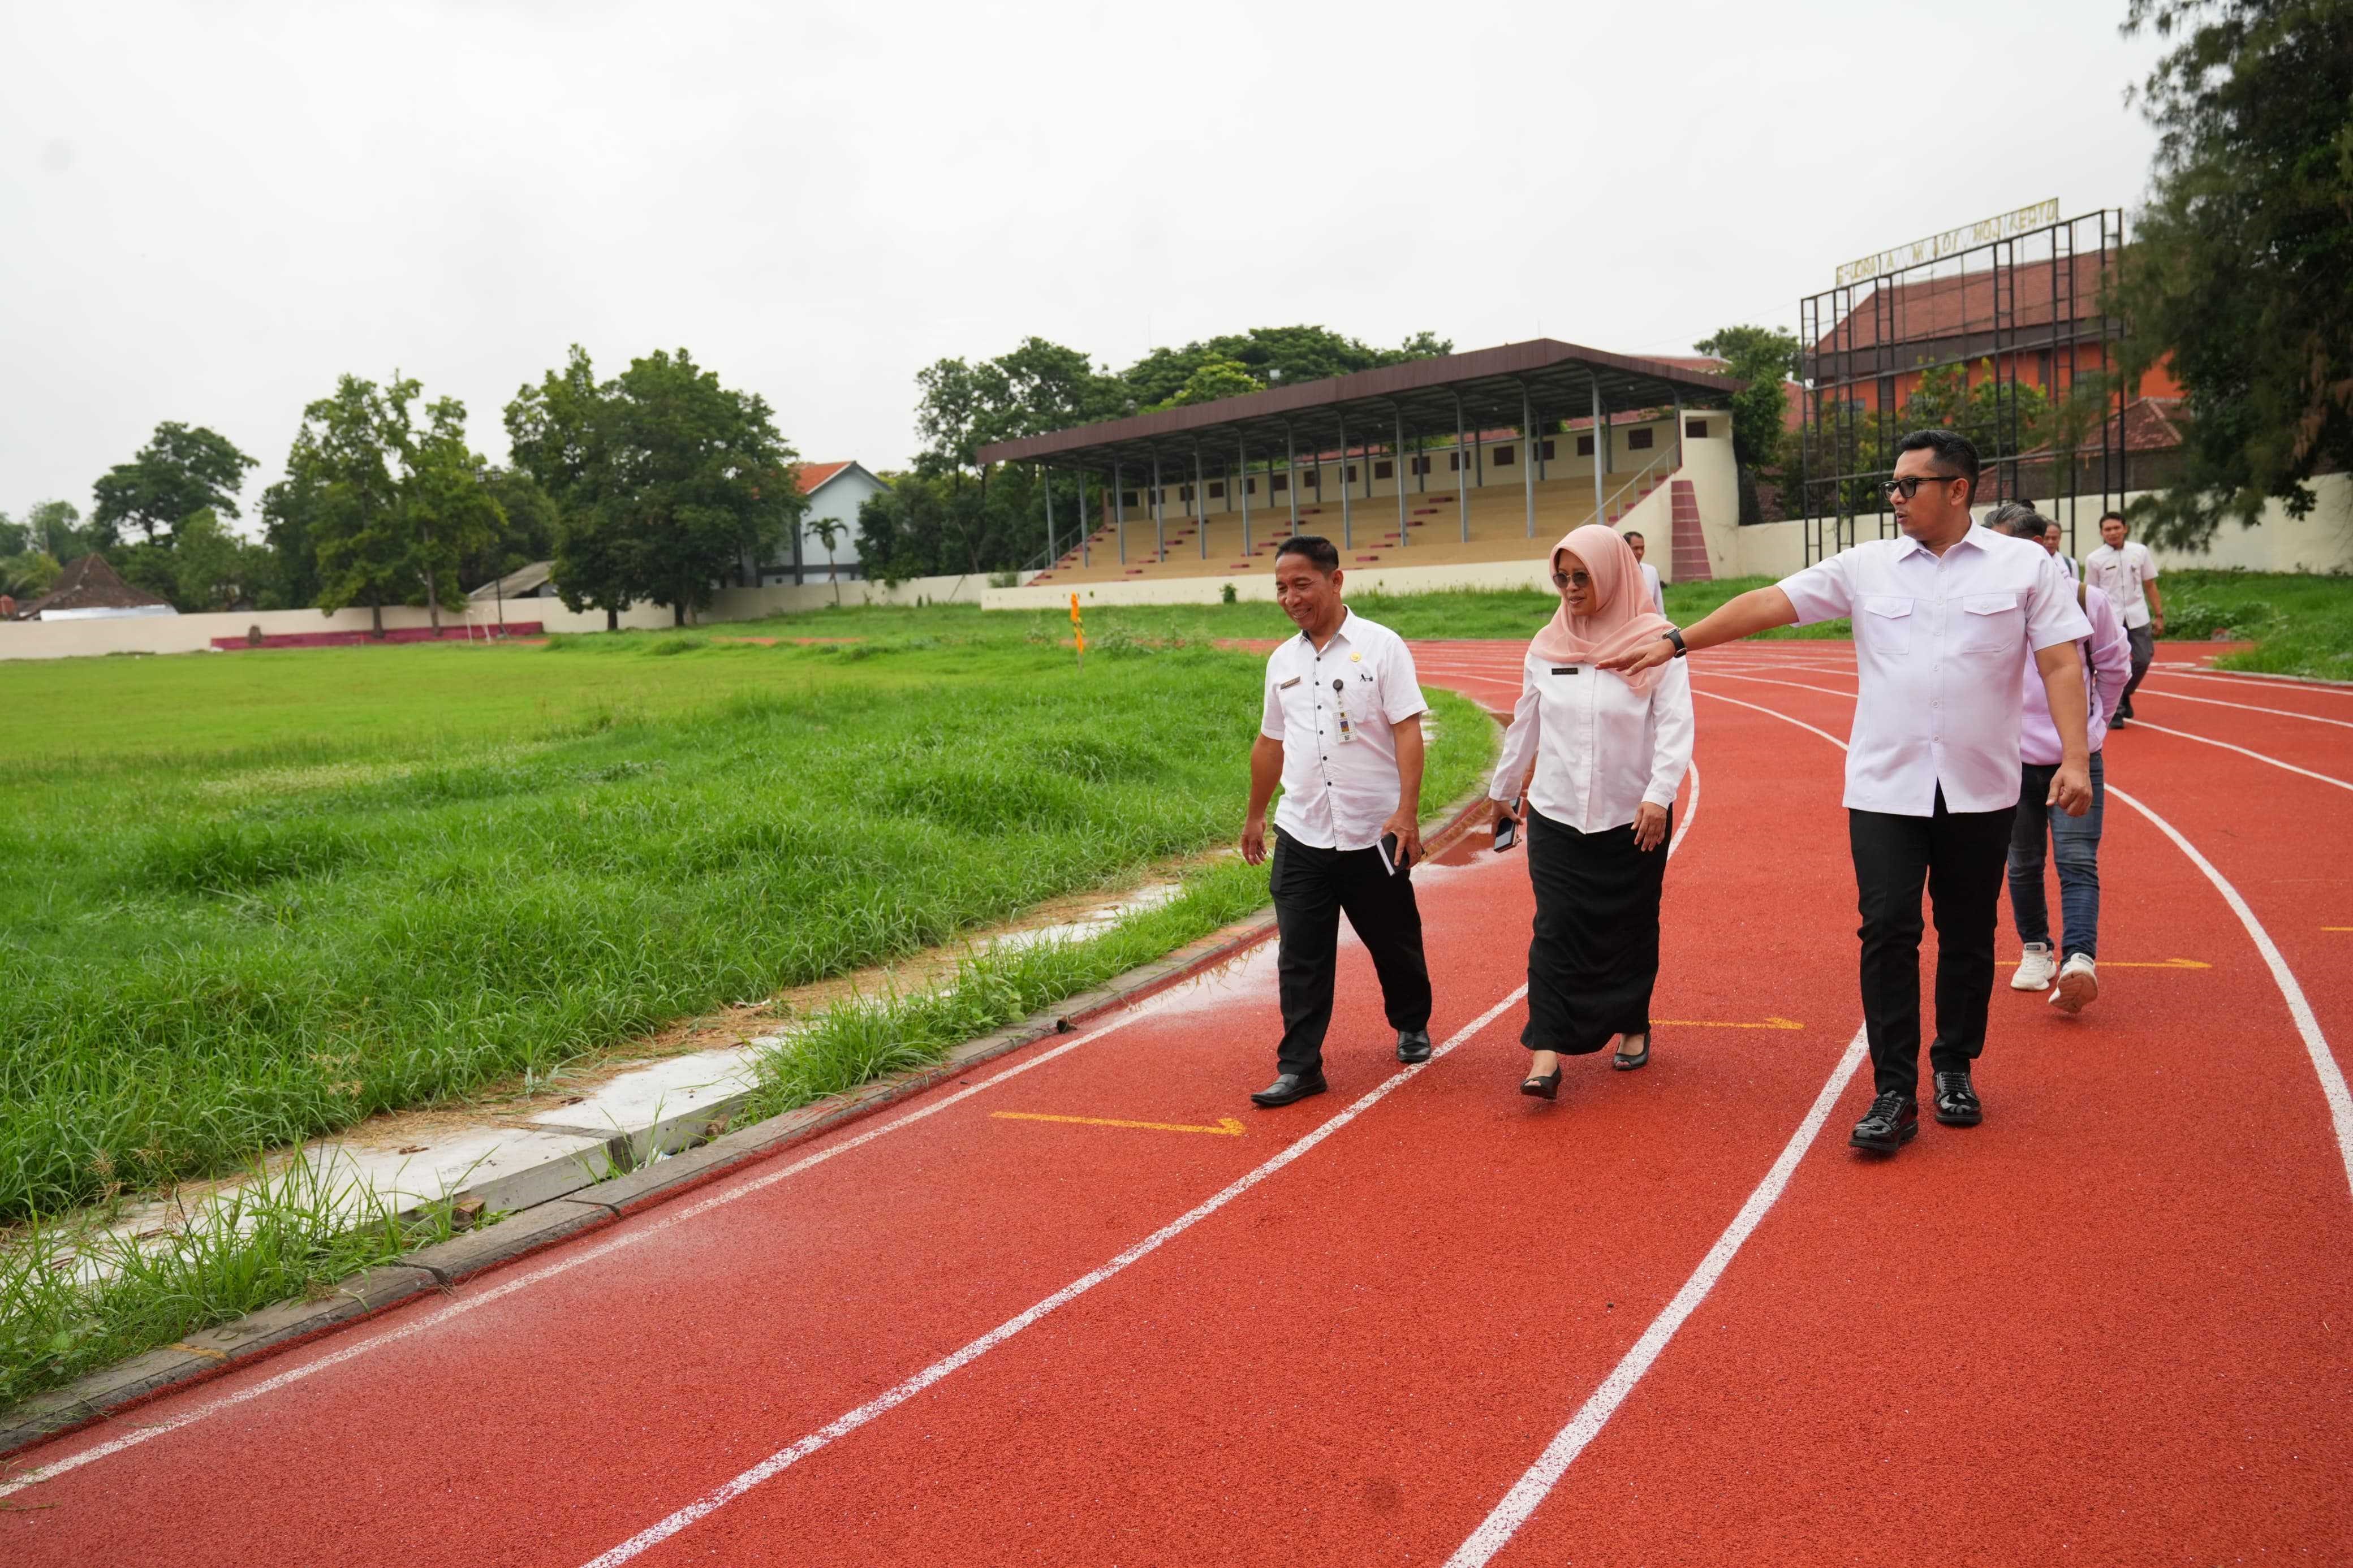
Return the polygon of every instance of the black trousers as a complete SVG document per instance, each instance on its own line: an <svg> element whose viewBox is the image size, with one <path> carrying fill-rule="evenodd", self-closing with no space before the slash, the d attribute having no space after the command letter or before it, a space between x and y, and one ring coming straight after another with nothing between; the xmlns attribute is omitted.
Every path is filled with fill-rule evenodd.
<svg viewBox="0 0 2353 1568"><path fill-rule="evenodd" d="M1377 848L1341 850L1303 846L1278 828L1271 860L1271 889L1278 918L1280 998L1284 1028L1279 1054L1279 1072L1306 1075L1318 1071L1334 1006L1339 916L1344 912L1373 959L1389 1025L1399 1031L1427 1028L1432 1003L1419 912L1408 869L1391 875Z"/></svg>
<svg viewBox="0 0 2353 1568"><path fill-rule="evenodd" d="M1935 997L1936 1034L1930 1049L1931 1070L1966 1070L1982 1051L1996 968L1995 937L2015 807L1978 813L1950 813L1939 788L1931 817L1850 810L1850 839L1859 896L1862 999L1877 1091L1917 1097L1921 1009L1918 950L1924 931L1922 892L1925 882L1939 941Z"/></svg>

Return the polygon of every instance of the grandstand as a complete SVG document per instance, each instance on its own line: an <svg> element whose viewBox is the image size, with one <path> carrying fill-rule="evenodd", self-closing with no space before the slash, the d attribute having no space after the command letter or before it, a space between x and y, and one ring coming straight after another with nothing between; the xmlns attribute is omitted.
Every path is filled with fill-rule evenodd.
<svg viewBox="0 0 2353 1568"><path fill-rule="evenodd" d="M1265 573L1282 540L1295 531L1321 533L1340 545L1344 567L1383 574L1445 567L1450 582L1479 580L1497 567L1523 576L1553 539L1588 521L1640 527L1663 548L1652 556L1671 581L1712 575L1709 531L1737 524L1727 404L1740 384L1704 371L1541 340L1428 360L995 444L979 452L982 462L1030 462L1064 475L1051 564L1019 589L992 592L989 603L1043 601L1080 588L1091 598L1200 597L1209 580Z"/></svg>

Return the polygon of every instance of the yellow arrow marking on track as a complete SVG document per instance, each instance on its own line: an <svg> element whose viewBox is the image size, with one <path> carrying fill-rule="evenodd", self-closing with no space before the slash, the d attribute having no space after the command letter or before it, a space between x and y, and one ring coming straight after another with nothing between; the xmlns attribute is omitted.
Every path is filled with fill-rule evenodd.
<svg viewBox="0 0 2353 1568"><path fill-rule="evenodd" d="M2100 967L2135 967L2184 970L2209 970L2212 965L2202 962L2179 958L2158 962L2100 961Z"/></svg>
<svg viewBox="0 0 2353 1568"><path fill-rule="evenodd" d="M1221 1118L1219 1124L1211 1126L1185 1125L1098 1118L1008 1111L991 1112L994 1118L1180 1132L1233 1136L1244 1136L1248 1131L1244 1123L1233 1118Z"/></svg>
<svg viewBox="0 0 2353 1568"><path fill-rule="evenodd" d="M1729 1021L1653 1020L1653 1027L1722 1027L1776 1030L1799 1030L1806 1026L1799 1021L1770 1016L1760 1022Z"/></svg>

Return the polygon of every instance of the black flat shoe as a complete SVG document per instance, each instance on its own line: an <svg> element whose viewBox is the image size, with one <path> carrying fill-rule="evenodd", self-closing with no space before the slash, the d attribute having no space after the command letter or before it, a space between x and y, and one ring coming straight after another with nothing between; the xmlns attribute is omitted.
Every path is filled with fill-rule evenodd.
<svg viewBox="0 0 2353 1568"><path fill-rule="evenodd" d="M1918 1129L1918 1109L1914 1100L1899 1092L1886 1091L1877 1096L1865 1116L1855 1124L1850 1138L1851 1146L1891 1154L1916 1135Z"/></svg>
<svg viewBox="0 0 2353 1568"><path fill-rule="evenodd" d="M1250 1096L1253 1103L1261 1107L1281 1107L1326 1091L1328 1086L1321 1070L1309 1074L1282 1074L1267 1088Z"/></svg>
<svg viewBox="0 0 2353 1568"><path fill-rule="evenodd" d="M1629 1056L1620 1052L1613 1053L1612 1065L1614 1069L1624 1071L1635 1070L1646 1066L1651 1055L1651 1037L1645 1034L1643 1049L1638 1055Z"/></svg>
<svg viewBox="0 0 2353 1568"><path fill-rule="evenodd" d="M1563 1070L1557 1064L1549 1075L1527 1077L1520 1086L1520 1093L1549 1100L1556 1100Z"/></svg>
<svg viewBox="0 0 2353 1568"><path fill-rule="evenodd" d="M1934 1074L1936 1120L1942 1124L1955 1126L1972 1126L1979 1124L1983 1119L1981 1104L1975 1093L1969 1073L1966 1071L1938 1071Z"/></svg>
<svg viewBox="0 0 2353 1568"><path fill-rule="evenodd" d="M1427 1028L1398 1031L1396 1049L1397 1060L1402 1064L1411 1065L1426 1062L1431 1058L1433 1048Z"/></svg>

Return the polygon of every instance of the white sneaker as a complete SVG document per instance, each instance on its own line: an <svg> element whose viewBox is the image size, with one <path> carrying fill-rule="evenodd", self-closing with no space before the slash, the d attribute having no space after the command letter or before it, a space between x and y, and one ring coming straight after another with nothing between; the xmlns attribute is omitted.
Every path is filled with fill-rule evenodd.
<svg viewBox="0 0 2353 1568"><path fill-rule="evenodd" d="M2094 961L2087 955L2079 952L2069 956L2058 974L2056 986L2050 997L2051 1004L2070 1015L2079 1014L2083 1008L2096 999L2099 991Z"/></svg>
<svg viewBox="0 0 2353 1568"><path fill-rule="evenodd" d="M2058 968L2049 943L2027 943L2021 962L2010 983L2012 989L2022 991L2041 991L2050 986Z"/></svg>

